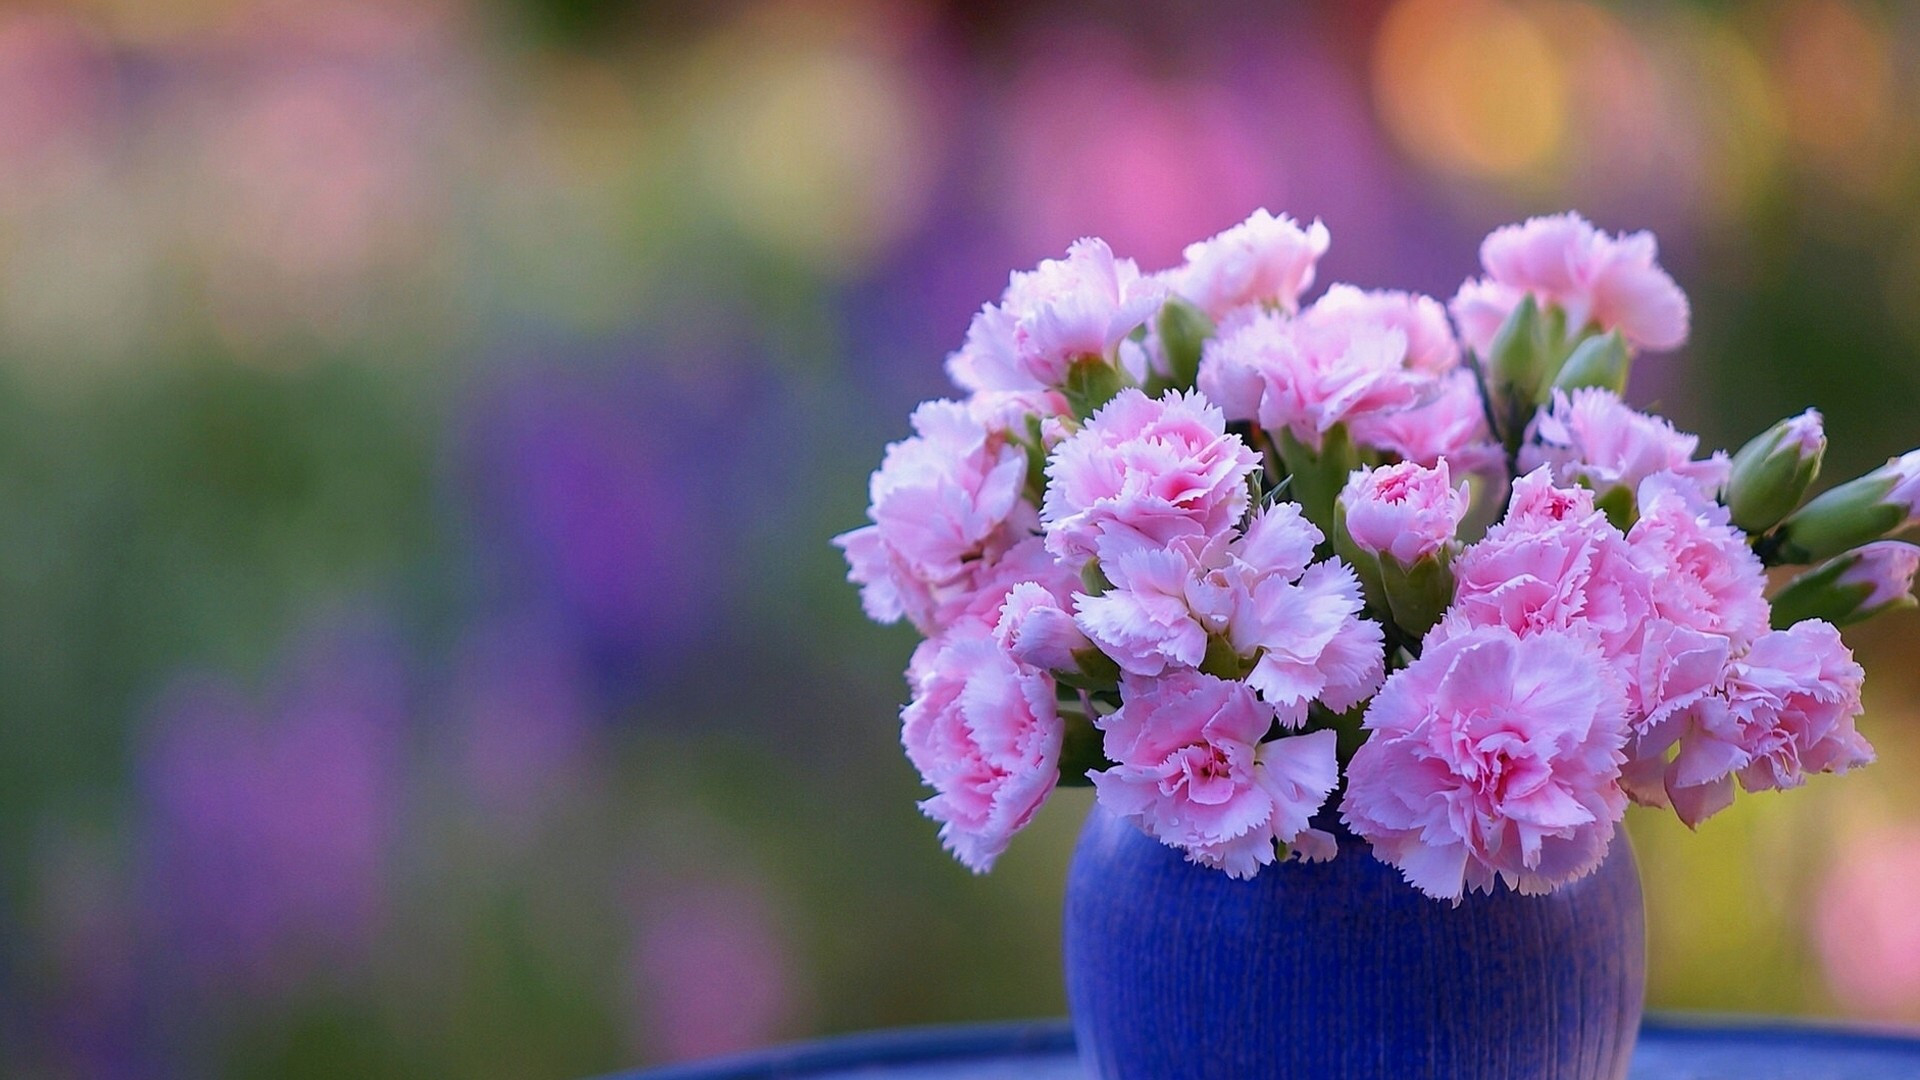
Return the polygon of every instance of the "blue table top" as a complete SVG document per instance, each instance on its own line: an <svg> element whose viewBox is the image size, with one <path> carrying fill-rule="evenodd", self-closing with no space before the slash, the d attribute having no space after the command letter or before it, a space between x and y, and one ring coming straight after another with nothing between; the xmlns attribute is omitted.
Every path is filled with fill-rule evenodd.
<svg viewBox="0 0 1920 1080"><path fill-rule="evenodd" d="M1055 1080L1087 1080L1075 1056L1071 1030L1063 1020L1026 1023L910 1029L851 1036L786 1047L710 1062L623 1074L605 1080ZM1920 1076L1920 1034L1775 1021L1655 1016L1644 1021L1629 1080L1909 1080Z"/></svg>

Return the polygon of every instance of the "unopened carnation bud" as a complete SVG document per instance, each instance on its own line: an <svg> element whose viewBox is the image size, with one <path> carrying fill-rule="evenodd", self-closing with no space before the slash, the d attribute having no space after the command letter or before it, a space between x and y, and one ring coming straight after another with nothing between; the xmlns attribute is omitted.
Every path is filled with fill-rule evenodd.
<svg viewBox="0 0 1920 1080"><path fill-rule="evenodd" d="M1910 527L1920 520L1920 449L1891 460L1879 469L1827 491L1787 518L1772 538L1774 561L1803 564L1821 560Z"/></svg>
<svg viewBox="0 0 1920 1080"><path fill-rule="evenodd" d="M1343 525L1356 547L1379 556L1389 556L1406 565L1441 552L1453 539L1467 506L1467 487L1452 487L1448 465L1443 459L1430 468L1411 462L1354 471L1338 499L1345 514Z"/></svg>
<svg viewBox="0 0 1920 1080"><path fill-rule="evenodd" d="M1214 321L1194 304L1178 296L1170 296L1159 313L1155 325L1166 361L1168 385L1182 389L1191 389L1195 384L1203 347L1215 330Z"/></svg>
<svg viewBox="0 0 1920 1080"><path fill-rule="evenodd" d="M1590 387L1604 388L1616 394L1624 394L1630 371L1631 355L1625 340L1617 329L1604 334L1586 337L1571 353L1553 381L1551 389L1569 391ZM1551 395L1543 393L1540 399L1543 404Z"/></svg>
<svg viewBox="0 0 1920 1080"><path fill-rule="evenodd" d="M1470 503L1467 484L1454 487L1444 458L1431 468L1408 462L1352 473L1337 502L1335 532L1336 548L1353 563L1371 599L1388 610L1401 628L1416 635L1435 624L1452 599L1453 585L1450 567L1456 534Z"/></svg>
<svg viewBox="0 0 1920 1080"><path fill-rule="evenodd" d="M1800 415L1780 421L1742 447L1733 458L1726 495L1733 525L1756 535L1771 528L1796 509L1819 473L1827 443L1820 412L1810 409Z"/></svg>
<svg viewBox="0 0 1920 1080"><path fill-rule="evenodd" d="M1812 619L1822 619L1839 627L1894 610L1917 606L1912 592L1915 575L1920 571L1920 547L1901 541L1878 541L1846 553L1794 579L1773 600L1772 624L1779 630Z"/></svg>
<svg viewBox="0 0 1920 1080"><path fill-rule="evenodd" d="M1544 317L1534 297L1524 296L1501 324L1488 346L1486 363L1491 380L1514 400L1532 401L1549 380L1549 350Z"/></svg>

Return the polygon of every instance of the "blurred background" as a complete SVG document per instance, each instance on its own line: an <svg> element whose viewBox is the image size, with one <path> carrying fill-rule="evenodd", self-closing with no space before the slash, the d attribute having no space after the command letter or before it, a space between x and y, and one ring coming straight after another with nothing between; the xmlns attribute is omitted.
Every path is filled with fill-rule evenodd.
<svg viewBox="0 0 1920 1080"><path fill-rule="evenodd" d="M1641 363L1633 396L1726 446L1811 403L1827 413L1836 480L1920 443L1920 8L1846 0L1641 5L1481 0L1183 6L890 0L179 0L80 0L0 7L0 1072L25 1077L567 1077L863 1027L1063 1013L1056 925L1065 864L1086 793L1060 797L989 878L972 878L941 853L896 738L910 630L868 625L827 537L862 522L866 477L917 401L945 391L940 362L1008 274L1093 233L1154 269L1259 205L1328 223L1335 241L1320 278L1452 294L1492 225L1575 206L1609 229L1652 228L1697 314L1687 350ZM1920 616L1903 614L1851 635L1872 673L1864 728L1883 758L1859 777L1741 801L1692 837L1669 816L1630 816L1649 888L1654 1006L1920 1021Z"/></svg>

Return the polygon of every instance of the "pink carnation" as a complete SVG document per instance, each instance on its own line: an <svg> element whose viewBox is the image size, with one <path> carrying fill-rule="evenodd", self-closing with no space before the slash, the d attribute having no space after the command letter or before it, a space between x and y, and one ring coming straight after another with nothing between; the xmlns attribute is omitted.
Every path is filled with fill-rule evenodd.
<svg viewBox="0 0 1920 1080"><path fill-rule="evenodd" d="M1171 288L1217 321L1233 309L1252 304L1272 304L1289 313L1297 310L1300 295L1314 280L1316 262L1329 248L1329 233L1318 220L1304 229L1286 215L1275 217L1263 208L1255 211L1247 220L1209 239L1189 245L1184 251L1185 265L1166 274Z"/></svg>
<svg viewBox="0 0 1920 1080"><path fill-rule="evenodd" d="M1204 549L1101 548L1101 563L1114 587L1100 596L1075 596L1076 623L1089 639L1128 673L1143 677L1200 666L1214 638L1252 665L1246 679L1289 728L1301 724L1314 700L1340 712L1362 701L1378 687L1385 666L1381 627L1360 617L1363 607L1358 581L1348 567L1336 560L1308 564L1322 535L1288 502L1257 512L1240 538Z"/></svg>
<svg viewBox="0 0 1920 1080"><path fill-rule="evenodd" d="M1456 591L1453 606L1434 632L1441 640L1480 627L1500 627L1524 636L1550 631L1574 631L1592 635L1609 661L1623 665L1636 656L1644 627L1653 614L1650 576L1635 559L1626 539L1594 506L1592 493L1578 488L1555 488L1545 470L1538 470L1516 481L1508 517L1454 560Z"/></svg>
<svg viewBox="0 0 1920 1080"><path fill-rule="evenodd" d="M1749 791L1800 786L1808 774L1846 771L1874 760L1874 751L1854 726L1862 711L1861 694L1864 673L1834 627L1823 621L1811 620L1762 636L1733 668L1728 678L1727 697L1742 725L1749 762L1738 771L1742 787Z"/></svg>
<svg viewBox="0 0 1920 1080"><path fill-rule="evenodd" d="M1014 589L1023 584L1034 583L1061 604L1066 604L1080 585L1077 573L1061 565L1045 548L1044 540L1038 534L1028 534L1003 553L980 560L966 580L966 588L953 590L935 609L936 633L948 632L964 624L984 633L1002 619L1003 607Z"/></svg>
<svg viewBox="0 0 1920 1080"><path fill-rule="evenodd" d="M1366 713L1365 726L1372 734L1351 760L1342 814L1350 829L1370 842L1377 857L1399 868L1408 881L1433 897L1458 900L1467 888L1491 892L1496 875L1522 894L1543 893L1591 872L1604 857L1626 802L1616 783L1625 729L1625 699L1610 664L1581 636L1555 632L1523 639L1501 628L1489 626L1427 648L1421 658L1389 679Z"/></svg>
<svg viewBox="0 0 1920 1080"><path fill-rule="evenodd" d="M1445 457L1461 473L1499 472L1504 478L1504 450L1492 440L1487 424L1485 408L1472 373L1460 368L1427 382L1415 404L1407 408L1353 417L1352 432L1356 442L1429 467Z"/></svg>
<svg viewBox="0 0 1920 1080"><path fill-rule="evenodd" d="M1661 770L1658 757L1644 752L1636 767L1635 798L1658 806L1669 801L1684 822L1692 827L1733 802L1735 777L1748 792L1800 786L1808 774L1844 771L1873 761L1874 751L1856 729L1863 672L1830 624L1816 620L1762 635L1744 657L1730 664L1723 688L1679 713L1652 746L1678 749ZM1656 775L1661 788L1649 790Z"/></svg>
<svg viewBox="0 0 1920 1080"><path fill-rule="evenodd" d="M971 593L978 568L998 556L1038 525L1034 508L1022 497L1028 464L1023 449L978 421L963 404L933 400L920 406L912 416L916 435L888 446L882 466L871 476L869 516L873 524L835 537L850 562L849 580L861 585L864 610L876 621L893 622L906 615L923 633L936 633L943 624L936 610Z"/></svg>
<svg viewBox="0 0 1920 1080"><path fill-rule="evenodd" d="M1204 658L1208 640L1207 614L1225 607L1224 590L1207 583L1191 555L1183 550L1127 547L1102 560L1102 569L1114 587L1099 596L1080 594L1074 599L1078 626L1093 643L1128 674L1156 677L1170 668L1197 668Z"/></svg>
<svg viewBox="0 0 1920 1080"><path fill-rule="evenodd" d="M1061 598L1036 582L1024 581L1009 589L994 631L995 639L1020 663L1046 671L1073 671L1079 667L1074 653L1093 648L1076 625L1073 616L1063 608Z"/></svg>
<svg viewBox="0 0 1920 1080"><path fill-rule="evenodd" d="M989 636L963 636L932 646L930 659L916 656L914 699L902 710L902 740L909 758L936 794L920 804L925 815L941 823L940 837L957 859L977 873L988 870L1016 832L1025 827L1056 785L1063 726L1055 710L1055 685L1050 675L1018 663Z"/></svg>
<svg viewBox="0 0 1920 1080"><path fill-rule="evenodd" d="M1737 653L1767 630L1770 612L1765 596L1766 580L1762 565L1749 546L1745 534L1730 524L1728 508L1702 495L1694 484L1669 472L1648 477L1639 487L1639 519L1627 537L1637 562L1651 575L1653 607L1660 617L1687 628L1726 637Z"/></svg>
<svg viewBox="0 0 1920 1080"><path fill-rule="evenodd" d="M1014 272L1000 303L987 305L973 318L964 346L947 359L948 373L957 385L969 391L1033 391L1062 387L1072 363L1085 358L1112 360L1122 339L1150 318L1164 300L1165 288L1156 280L1142 276L1131 259L1117 259L1104 241L1087 237L1071 245L1065 260L1045 260L1034 271Z"/></svg>
<svg viewBox="0 0 1920 1080"><path fill-rule="evenodd" d="M1686 341L1689 313L1685 295L1657 263L1657 243L1650 232L1608 236L1576 214L1566 213L1499 228L1483 241L1480 258L1488 277L1464 283L1450 306L1466 343L1483 354L1503 321L1524 295L1531 293L1539 304L1561 307L1570 336L1590 327L1604 331L1616 329L1634 346L1655 350L1673 349Z"/></svg>
<svg viewBox="0 0 1920 1080"><path fill-rule="evenodd" d="M1389 556L1407 568L1422 558L1435 554L1452 541L1468 507L1468 486L1453 487L1445 460L1430 468L1409 462L1354 472L1339 497L1348 534L1362 551Z"/></svg>
<svg viewBox="0 0 1920 1080"><path fill-rule="evenodd" d="M1615 487L1637 488L1642 480L1659 472L1670 472L1683 476L1711 495L1725 484L1730 465L1721 454L1704 461L1692 461L1699 437L1677 431L1667 420L1630 409L1610 390L1586 387L1569 394L1556 390L1551 405L1538 414L1529 429L1519 460L1523 471L1550 464L1562 484L1581 483L1603 493Z"/></svg>
<svg viewBox="0 0 1920 1080"><path fill-rule="evenodd" d="M1318 449L1326 432L1340 423L1418 405L1426 380L1405 368L1408 343L1403 331L1356 318L1310 320L1308 313L1293 321L1269 312L1224 327L1204 348L1196 385L1233 420L1254 420L1270 430L1288 429L1300 442Z"/></svg>
<svg viewBox="0 0 1920 1080"><path fill-rule="evenodd" d="M1250 878L1277 857L1276 845L1295 842L1338 782L1334 732L1328 730L1265 741L1274 715L1245 685L1190 670L1150 680L1129 680L1123 687L1124 706L1101 721L1105 753L1116 765L1091 775L1101 804L1164 843L1181 849L1196 863L1221 868L1234 878Z"/></svg>
<svg viewBox="0 0 1920 1080"><path fill-rule="evenodd" d="M1316 700L1337 713L1359 704L1378 688L1384 673L1383 632L1378 624L1360 617L1363 607L1359 583L1350 567L1335 559L1311 565L1296 583L1272 574L1233 591L1234 607L1226 637L1238 656L1258 658L1245 680L1277 711L1280 721L1291 728L1305 721L1308 706Z"/></svg>
<svg viewBox="0 0 1920 1080"><path fill-rule="evenodd" d="M1459 366L1460 351L1443 305L1429 296L1394 290L1363 290L1348 284L1334 284L1301 316L1310 333L1330 326L1364 324L1400 331L1407 343L1405 365L1414 371L1431 375L1443 375Z"/></svg>
<svg viewBox="0 0 1920 1080"><path fill-rule="evenodd" d="M1042 513L1049 549L1075 570L1093 556L1101 539L1158 548L1180 543L1198 547L1228 535L1246 511L1249 499L1246 479L1259 465L1259 457L1236 435L1226 434L1223 414L1198 394L1171 392L1157 400L1128 388L1099 410L1080 431L1057 447L1047 467L1049 482Z"/></svg>

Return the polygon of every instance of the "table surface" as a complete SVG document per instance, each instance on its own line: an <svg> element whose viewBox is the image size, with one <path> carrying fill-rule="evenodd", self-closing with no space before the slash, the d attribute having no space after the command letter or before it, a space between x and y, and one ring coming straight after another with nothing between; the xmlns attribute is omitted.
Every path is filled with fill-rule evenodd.
<svg viewBox="0 0 1920 1080"><path fill-rule="evenodd" d="M999 1080L1087 1080L1075 1056L1071 1030L1063 1020L1012 1024L919 1028L851 1036L786 1047L705 1063L621 1074L604 1080ZM1778 1021L1660 1016L1647 1018L1636 1050L1630 1080L1884 1080L1920 1078L1920 1032L1901 1032Z"/></svg>

